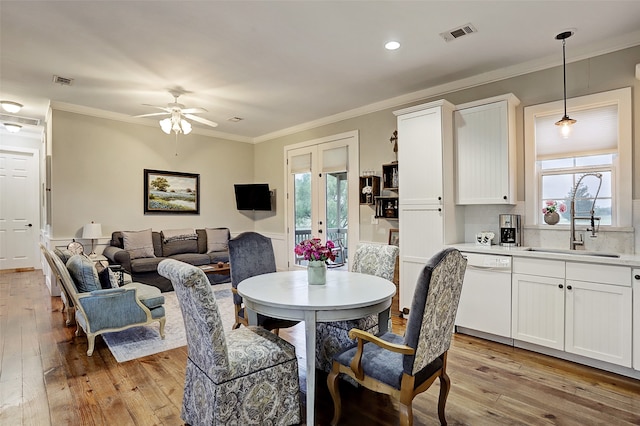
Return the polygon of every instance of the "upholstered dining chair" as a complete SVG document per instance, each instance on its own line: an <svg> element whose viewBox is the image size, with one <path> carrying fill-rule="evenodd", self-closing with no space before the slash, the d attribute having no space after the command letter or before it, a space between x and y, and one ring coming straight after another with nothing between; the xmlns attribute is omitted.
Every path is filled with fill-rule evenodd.
<svg viewBox="0 0 640 426"><path fill-rule="evenodd" d="M342 350L355 344L355 340L349 337L349 330L356 328L375 334L379 332L377 315L370 315L361 319L332 322L318 323L316 327L316 368L329 372L332 364L333 356ZM382 277L392 282L399 250L398 246L366 243L359 243L352 259L352 271Z"/></svg>
<svg viewBox="0 0 640 426"><path fill-rule="evenodd" d="M245 327L225 333L217 302L205 273L197 267L172 259L166 259L158 264L158 273L172 282L183 316L187 339L188 352L181 419L191 426L209 425L285 425L298 424L300 420L298 365L294 346L261 327Z"/></svg>
<svg viewBox="0 0 640 426"><path fill-rule="evenodd" d="M276 272L275 256L270 238L255 232L244 232L228 241L231 280L235 313L235 322L232 328L236 329L243 325L248 326L248 321L243 304L243 299L237 292L238 285L247 278L268 273ZM268 330L273 330L277 335L280 328L287 328L296 325L299 321L282 320L258 314L258 324Z"/></svg>
<svg viewBox="0 0 640 426"><path fill-rule="evenodd" d="M437 377L440 381L438 413L441 424L446 425L445 412L446 401L450 387L450 380L446 372L447 354L450 344L467 261L457 249L449 248L434 255L423 269L418 278L404 337L389 332L377 337L362 330L354 329L349 332L350 336L357 339L357 346L346 350L336 355L327 382L334 404L334 416L331 424L336 426L341 414L341 403L337 377L342 373L350 377L366 388L389 395L399 401L400 425L413 425L412 401L416 395L427 390Z"/></svg>

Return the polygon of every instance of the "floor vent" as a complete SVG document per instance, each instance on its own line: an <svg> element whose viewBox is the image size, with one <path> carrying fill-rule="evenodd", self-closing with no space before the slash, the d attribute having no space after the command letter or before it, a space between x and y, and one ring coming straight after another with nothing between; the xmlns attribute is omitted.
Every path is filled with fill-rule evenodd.
<svg viewBox="0 0 640 426"><path fill-rule="evenodd" d="M445 41L449 42L469 34L477 32L477 29L470 23L464 25L442 33L439 35L444 38Z"/></svg>
<svg viewBox="0 0 640 426"><path fill-rule="evenodd" d="M55 75L53 77L53 82L64 86L65 85L69 86L72 85L73 79L71 78L67 78Z"/></svg>
<svg viewBox="0 0 640 426"><path fill-rule="evenodd" d="M5 114L0 114L0 122L7 122L26 125L38 126L41 120L25 117L23 117Z"/></svg>

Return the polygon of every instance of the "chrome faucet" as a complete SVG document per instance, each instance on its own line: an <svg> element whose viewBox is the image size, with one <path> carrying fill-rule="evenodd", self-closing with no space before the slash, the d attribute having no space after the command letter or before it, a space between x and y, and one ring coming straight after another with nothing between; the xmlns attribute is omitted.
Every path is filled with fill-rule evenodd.
<svg viewBox="0 0 640 426"><path fill-rule="evenodd" d="M571 210L570 249L572 250L576 250L578 246L583 246L584 244L583 237L577 238L576 233L575 222L578 220L586 220L590 222L590 227L587 227L586 231L591 231L591 238L597 238L597 230L595 226L595 221L598 220L598 230L599 228L600 217L594 217L595 205L602 183L602 173L586 173L580 177L573 190L570 208ZM576 216L575 203L576 194L581 182L586 176L593 176L599 179L599 185L591 207L589 216L580 217Z"/></svg>

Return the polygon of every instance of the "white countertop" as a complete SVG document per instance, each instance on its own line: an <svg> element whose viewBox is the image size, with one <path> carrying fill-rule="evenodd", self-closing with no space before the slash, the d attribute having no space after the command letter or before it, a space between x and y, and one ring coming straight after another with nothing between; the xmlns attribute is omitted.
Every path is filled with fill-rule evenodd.
<svg viewBox="0 0 640 426"><path fill-rule="evenodd" d="M515 257L526 257L553 260L569 261L596 264L601 264L636 267L640 267L640 255L636 254L619 254L620 257L606 257L594 255L589 255L586 253L598 253L596 252L583 252L584 254L576 254L582 251L576 250L572 251L568 250L548 248L549 252L541 251L531 251L531 247L527 246L517 247L506 247L498 245L483 246L473 243L459 243L449 245L461 251L485 254L510 256ZM534 248L540 250L544 250L544 248Z"/></svg>

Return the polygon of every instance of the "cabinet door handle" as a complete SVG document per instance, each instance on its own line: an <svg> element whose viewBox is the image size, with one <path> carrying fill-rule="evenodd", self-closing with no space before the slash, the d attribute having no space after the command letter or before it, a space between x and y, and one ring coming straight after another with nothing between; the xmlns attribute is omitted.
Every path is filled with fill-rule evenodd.
<svg viewBox="0 0 640 426"><path fill-rule="evenodd" d="M438 201L441 201L442 199L442 198L440 195L438 198Z"/></svg>
<svg viewBox="0 0 640 426"><path fill-rule="evenodd" d="M572 286L570 285L568 285L567 288L567 290L572 290Z"/></svg>
<svg viewBox="0 0 640 426"><path fill-rule="evenodd" d="M440 208L438 208L438 212L441 212L443 210Z"/></svg>
<svg viewBox="0 0 640 426"><path fill-rule="evenodd" d="M506 200L509 198L505 195L504 197L503 195L503 199Z"/></svg>
<svg viewBox="0 0 640 426"><path fill-rule="evenodd" d="M637 280L640 280L640 274L637 274L633 277Z"/></svg>
<svg viewBox="0 0 640 426"><path fill-rule="evenodd" d="M559 283L558 288L562 289L564 287L562 286L564 285L560 284Z"/></svg>

